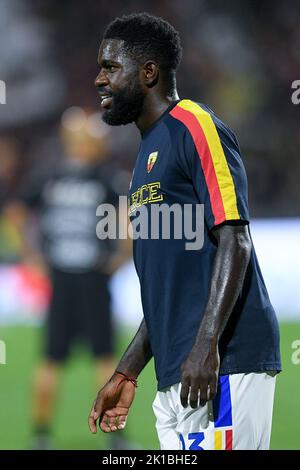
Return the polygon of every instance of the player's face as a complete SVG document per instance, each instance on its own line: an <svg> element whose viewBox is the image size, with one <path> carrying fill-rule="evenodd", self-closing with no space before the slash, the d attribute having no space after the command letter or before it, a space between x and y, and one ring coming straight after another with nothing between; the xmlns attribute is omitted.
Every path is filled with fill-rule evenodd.
<svg viewBox="0 0 300 470"><path fill-rule="evenodd" d="M103 116L103 120L110 125L116 125L127 124L136 121L140 115L142 110L145 96L145 92L140 82L139 69L137 63L123 50L123 40L105 40L101 43L99 51L98 60L100 71L95 81L95 85L100 96L101 100L101 106L104 110Z"/></svg>

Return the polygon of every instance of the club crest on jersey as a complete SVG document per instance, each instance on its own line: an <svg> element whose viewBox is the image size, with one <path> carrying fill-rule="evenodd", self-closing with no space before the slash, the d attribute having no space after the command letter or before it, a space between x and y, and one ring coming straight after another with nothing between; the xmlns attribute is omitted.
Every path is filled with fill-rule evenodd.
<svg viewBox="0 0 300 470"><path fill-rule="evenodd" d="M150 173L157 159L158 155L158 151L150 153L150 154L148 158L147 167L147 172Z"/></svg>

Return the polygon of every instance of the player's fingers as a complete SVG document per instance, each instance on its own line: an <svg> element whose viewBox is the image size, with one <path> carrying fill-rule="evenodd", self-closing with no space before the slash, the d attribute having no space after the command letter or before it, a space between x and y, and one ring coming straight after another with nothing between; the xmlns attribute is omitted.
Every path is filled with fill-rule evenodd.
<svg viewBox="0 0 300 470"><path fill-rule="evenodd" d="M96 420L100 418L103 412L103 399L97 397L94 404L94 419Z"/></svg>
<svg viewBox="0 0 300 470"><path fill-rule="evenodd" d="M96 423L98 418L99 418L98 414L95 410L95 406L96 402L95 400L94 403L92 407L88 418L88 422L90 430L92 433L96 433L97 431L97 427Z"/></svg>
<svg viewBox="0 0 300 470"><path fill-rule="evenodd" d="M97 432L97 428L96 423L94 419L94 410L92 409L88 418L88 423L90 430L92 433L96 433Z"/></svg>
<svg viewBox="0 0 300 470"><path fill-rule="evenodd" d="M120 415L119 417L118 426L118 430L121 430L125 428L126 427L126 423L127 417L126 415Z"/></svg>
<svg viewBox="0 0 300 470"><path fill-rule="evenodd" d="M199 391L199 387L198 383L194 382L192 382L190 392L190 399L189 397L190 406L193 408L197 408L198 406Z"/></svg>
<svg viewBox="0 0 300 470"><path fill-rule="evenodd" d="M188 379L184 379L183 377L182 382L182 384L180 396L181 403L183 407L186 407L188 403L188 398L190 386L190 383Z"/></svg>
<svg viewBox="0 0 300 470"><path fill-rule="evenodd" d="M205 382L201 384L200 389L200 406L204 407L208 399L207 396L208 383L206 382Z"/></svg>
<svg viewBox="0 0 300 470"><path fill-rule="evenodd" d="M111 432L110 421L111 418L105 414L104 414L99 424L100 429L104 432L107 433Z"/></svg>
<svg viewBox="0 0 300 470"><path fill-rule="evenodd" d="M128 409L127 409L123 407L118 407L108 410L106 410L105 414L108 419L109 419L109 423L111 430L111 431L115 431L119 429L124 429L125 426L128 413Z"/></svg>
<svg viewBox="0 0 300 470"><path fill-rule="evenodd" d="M110 416L109 419L109 425L112 432L117 431L118 421L119 423L119 417L117 416Z"/></svg>
<svg viewBox="0 0 300 470"><path fill-rule="evenodd" d="M119 407L116 407L109 409L105 411L105 414L110 417L116 417L124 414L125 415L126 415L128 410L127 408L118 406Z"/></svg>
<svg viewBox="0 0 300 470"><path fill-rule="evenodd" d="M208 387L208 400L214 400L217 394L217 390L218 382L217 373L210 381Z"/></svg>

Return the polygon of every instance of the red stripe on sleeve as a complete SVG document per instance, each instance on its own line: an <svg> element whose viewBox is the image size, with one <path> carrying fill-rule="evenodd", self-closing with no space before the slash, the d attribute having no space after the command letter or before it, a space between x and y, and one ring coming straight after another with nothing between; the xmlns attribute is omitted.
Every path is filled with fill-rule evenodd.
<svg viewBox="0 0 300 470"><path fill-rule="evenodd" d="M194 114L177 106L170 111L170 113L173 117L179 120L187 127L191 134L200 159L210 198L212 210L215 220L215 225L222 223L226 219L224 206L215 171L212 158L206 138L206 137L200 124Z"/></svg>

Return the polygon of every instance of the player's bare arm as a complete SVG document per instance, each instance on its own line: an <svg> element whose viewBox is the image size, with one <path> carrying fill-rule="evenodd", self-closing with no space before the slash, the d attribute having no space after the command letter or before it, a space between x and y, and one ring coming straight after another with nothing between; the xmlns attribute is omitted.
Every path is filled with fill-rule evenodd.
<svg viewBox="0 0 300 470"><path fill-rule="evenodd" d="M143 320L134 338L128 347L118 365L115 372L107 384L99 391L90 413L88 421L91 432L96 434L97 430L97 422L99 419L99 427L104 432L112 432L124 429L129 410L135 396L135 380L152 357L152 353L149 341L145 320Z"/></svg>
<svg viewBox="0 0 300 470"><path fill-rule="evenodd" d="M204 406L207 400L211 400L216 396L218 379L219 363L218 342L232 311L243 284L251 252L251 241L248 226L236 226L224 225L214 229L213 234L217 241L218 247L214 263L209 295L204 315L193 348L181 367L182 379L181 402L183 406L187 406L189 391L190 393L189 402L192 408L196 408L198 404L198 398L200 390L200 405Z"/></svg>

